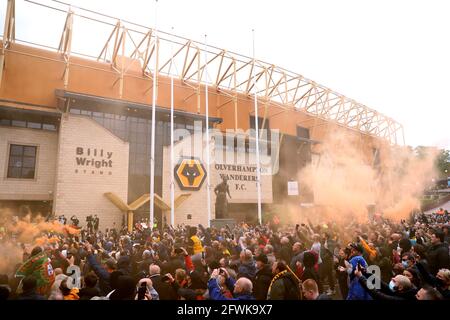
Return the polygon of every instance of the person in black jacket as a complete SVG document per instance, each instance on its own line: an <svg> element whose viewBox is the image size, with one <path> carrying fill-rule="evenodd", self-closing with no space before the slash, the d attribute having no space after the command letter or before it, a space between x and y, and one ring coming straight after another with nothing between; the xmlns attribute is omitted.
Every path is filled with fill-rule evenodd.
<svg viewBox="0 0 450 320"><path fill-rule="evenodd" d="M160 300L177 300L178 296L177 291L178 291L178 287L175 280L169 273L164 276L160 275L161 270L158 265L152 264L149 269L150 278L153 284L153 288L156 290L159 295Z"/></svg>
<svg viewBox="0 0 450 320"><path fill-rule="evenodd" d="M272 280L268 289L267 300L300 300L300 292L299 281L295 277L288 269L287 265L282 261L277 261L272 267L272 273L274 276Z"/></svg>
<svg viewBox="0 0 450 320"><path fill-rule="evenodd" d="M427 253L427 258L429 266L430 273L435 274L441 269L446 268L450 268L449 245L444 242L444 233L441 231L433 231L431 238L431 245Z"/></svg>
<svg viewBox="0 0 450 320"><path fill-rule="evenodd" d="M322 259L322 262L319 267L319 271L320 277L323 283L327 280L329 287L327 294L330 295L335 294L335 281L333 271L334 256L333 252L334 252L335 243L331 240L329 235L325 233L325 238L323 240L320 251L320 255Z"/></svg>
<svg viewBox="0 0 450 320"><path fill-rule="evenodd" d="M110 300L133 300L135 299L136 291L136 282L131 276L127 275L118 276L117 287L114 292L110 295Z"/></svg>
<svg viewBox="0 0 450 320"><path fill-rule="evenodd" d="M316 283L318 285L319 293L323 293L323 288L319 276L317 272L314 268L316 261L315 255L309 251L305 251L303 259L304 270L302 274L301 281L304 281L308 279L313 279Z"/></svg>
<svg viewBox="0 0 450 320"><path fill-rule="evenodd" d="M23 292L17 297L17 300L46 300L45 297L37 293L37 281L35 277L30 275L30 276L25 277L22 281L22 288Z"/></svg>
<svg viewBox="0 0 450 320"><path fill-rule="evenodd" d="M252 253L249 249L245 249L241 251L240 256L240 263L238 266L238 273L237 277L239 278L241 277L245 277L253 281L256 273L256 268Z"/></svg>
<svg viewBox="0 0 450 320"><path fill-rule="evenodd" d="M280 243L281 241L280 258L281 260L285 261L286 264L289 264L291 262L292 256L292 246L289 241L289 238L285 237L282 237Z"/></svg>
<svg viewBox="0 0 450 320"><path fill-rule="evenodd" d="M95 273L99 279L99 286L102 295L106 295L113 289L110 282L110 275L116 268L116 262L112 259L108 259L102 267L98 261L97 262L96 256L92 254L92 245L88 243L85 245L85 249L88 253L86 257L88 263L91 268Z"/></svg>
<svg viewBox="0 0 450 320"><path fill-rule="evenodd" d="M443 300L442 294L436 289L430 286L426 285L423 287L417 292L416 297L417 300Z"/></svg>
<svg viewBox="0 0 450 320"><path fill-rule="evenodd" d="M268 263L268 259L266 255L262 254L258 256L257 255L256 259L256 266L257 272L254 280L253 293L257 301L258 300L266 300L267 296L268 289L270 285L272 278L272 270Z"/></svg>
<svg viewBox="0 0 450 320"><path fill-rule="evenodd" d="M435 288L439 291L446 300L450 298L450 269L443 269L439 270L435 277L427 271L424 265L419 261L416 266L420 273L422 279L425 284Z"/></svg>
<svg viewBox="0 0 450 320"><path fill-rule="evenodd" d="M411 284L410 280L406 276L400 275L395 276L388 285L380 280L381 287L380 289L368 287L367 279L357 267L354 274L358 278L361 285L370 295L374 300L416 300L416 296L418 289Z"/></svg>
<svg viewBox="0 0 450 320"><path fill-rule="evenodd" d="M101 296L101 294L100 290L97 286L98 280L98 278L95 273L91 271L91 272L84 277L84 288L83 288L79 291L78 295L80 298L80 300L90 300L92 297L97 296Z"/></svg>
<svg viewBox="0 0 450 320"><path fill-rule="evenodd" d="M335 267L336 267L336 274L338 282L341 295L341 296L344 300L347 297L348 293L348 284L349 280L347 271L349 264L347 260L350 255L350 249L348 248L341 248L339 251L339 257Z"/></svg>

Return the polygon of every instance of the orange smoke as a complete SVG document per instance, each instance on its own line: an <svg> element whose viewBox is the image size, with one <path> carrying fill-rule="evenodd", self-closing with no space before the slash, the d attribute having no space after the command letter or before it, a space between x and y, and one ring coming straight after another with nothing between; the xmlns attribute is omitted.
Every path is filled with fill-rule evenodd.
<svg viewBox="0 0 450 320"><path fill-rule="evenodd" d="M58 221L47 222L46 223L42 217L35 218L35 222L31 222L30 216L29 215L24 218L20 220L15 224L11 223L7 224L7 228L14 233L18 234L17 239L19 242L26 243L31 243L36 238L47 232L55 233L65 235L78 235L80 232L80 230L70 226L66 225L61 225Z"/></svg>
<svg viewBox="0 0 450 320"><path fill-rule="evenodd" d="M321 219L330 219L337 222L347 221L350 217L360 222L366 221L368 217L368 206L375 205L377 211L383 212L385 217L398 220L407 218L413 209L417 209L420 204L418 199L435 175L434 167L435 151L430 149L427 153L419 157L410 148L402 147L393 147L386 145L379 146L380 165L375 167L372 152L362 138L357 138L337 132L333 132L320 144L320 155L313 155L313 161L298 173L298 180L307 187L314 191L314 200L316 207L316 214L319 214Z"/></svg>

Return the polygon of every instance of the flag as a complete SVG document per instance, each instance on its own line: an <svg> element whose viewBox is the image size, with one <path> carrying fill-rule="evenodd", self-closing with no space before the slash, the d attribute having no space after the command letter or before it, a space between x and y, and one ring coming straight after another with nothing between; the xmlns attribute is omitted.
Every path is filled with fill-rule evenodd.
<svg viewBox="0 0 450 320"><path fill-rule="evenodd" d="M17 277L24 277L32 275L36 278L37 282L37 291L39 294L46 295L55 281L55 276L50 261L44 251L40 253L35 255L30 258L20 266L15 275Z"/></svg>

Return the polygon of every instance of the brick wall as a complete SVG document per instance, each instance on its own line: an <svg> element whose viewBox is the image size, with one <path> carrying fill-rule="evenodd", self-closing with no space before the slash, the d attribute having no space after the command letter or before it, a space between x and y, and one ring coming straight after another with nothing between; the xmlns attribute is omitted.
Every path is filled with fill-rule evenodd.
<svg viewBox="0 0 450 320"><path fill-rule="evenodd" d="M215 186L222 182L219 174L241 174L247 176L256 176L256 173L248 173L229 170L217 170L215 166L215 160L221 163L256 166L256 164L248 160L248 154L243 153L239 154L243 159L237 158L236 163L232 163L235 158L235 152L229 152L228 157L226 155L220 156L215 153L214 143L210 143L210 166L209 171L206 165L206 141L205 136L200 134L200 141L194 142L197 136L194 134L183 139L174 145L174 166L178 163L182 157L188 157L193 156L201 159L203 165L210 176L211 196L211 219L215 219L215 206L216 196L214 192ZM207 211L207 182L206 178L200 190L194 191L189 191L181 190L175 180L175 200L180 194L189 193L190 197L177 208L175 210L175 225L181 224L198 225L199 223L206 226L208 222ZM228 203L257 203L257 195L256 182L228 180L231 197ZM170 165L170 146L164 147L163 164L163 193L162 197L165 202L170 205L170 177L172 169ZM261 175L261 197L263 203L272 203L273 199L272 194L272 175ZM192 146L202 143L203 153L199 152L195 147L192 149L188 146ZM170 212L166 212L167 221L170 222ZM261 163L268 160L262 157ZM187 219L188 215L191 215L191 219ZM228 158L228 162L224 160Z"/></svg>
<svg viewBox="0 0 450 320"><path fill-rule="evenodd" d="M107 192L112 192L119 196L123 201L127 203L128 180L129 145L93 120L85 117L70 114L62 117L60 128L56 183L56 189L53 209L56 215L64 214L69 219L72 215L76 215L84 227L87 215L97 215L100 219L100 229L111 228L114 222L118 228L122 222L123 213L103 194ZM112 167L108 167L110 159ZM85 158L84 165L80 163ZM94 159L94 166L90 163ZM76 163L78 158L80 162Z"/></svg>
<svg viewBox="0 0 450 320"><path fill-rule="evenodd" d="M207 211L207 181L206 178L200 190L196 191L189 191L181 190L176 182L174 183L175 187L175 199L181 194L187 193L191 194L190 197L177 208L175 210L175 225L181 224L194 225L202 224L204 226L208 226ZM170 184L171 170L173 170L170 165L170 147L164 147L163 168L163 193L162 197L166 203L170 205ZM211 190L211 219L215 219L214 209L215 195ZM175 165L177 164L181 156L188 156L188 154L184 154L182 150L180 153L175 155ZM170 211L166 213L167 215L167 222L170 223ZM211 176L211 186L214 186L214 180ZM185 143L190 139L188 138L179 143ZM188 214L191 214L192 219L187 218ZM205 161L203 164L207 170Z"/></svg>
<svg viewBox="0 0 450 320"><path fill-rule="evenodd" d="M5 126L0 126L0 200L50 200L53 198L57 152L58 134L54 132L35 129L9 127ZM9 144L33 145L37 146L37 153L35 179L7 179L7 173L9 149Z"/></svg>

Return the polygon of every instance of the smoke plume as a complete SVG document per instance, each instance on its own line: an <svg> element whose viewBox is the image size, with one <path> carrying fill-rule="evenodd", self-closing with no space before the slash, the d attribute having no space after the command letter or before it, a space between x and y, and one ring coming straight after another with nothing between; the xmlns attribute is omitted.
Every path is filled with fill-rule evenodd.
<svg viewBox="0 0 450 320"><path fill-rule="evenodd" d="M410 147L396 147L385 145L380 145L378 151L370 150L363 140L337 132L332 132L321 144L313 149L319 154L313 154L312 162L299 172L298 179L301 183L314 191L314 201L317 207L316 213L323 219L328 219L338 222L348 221L349 218L362 222L367 220L370 206L375 206L375 210L382 213L384 217L394 220L406 219L413 210L421 208L419 199L422 193L431 184L431 179L435 176L434 161L436 154L435 150L430 149L419 157ZM375 159L379 156L379 161Z"/></svg>

